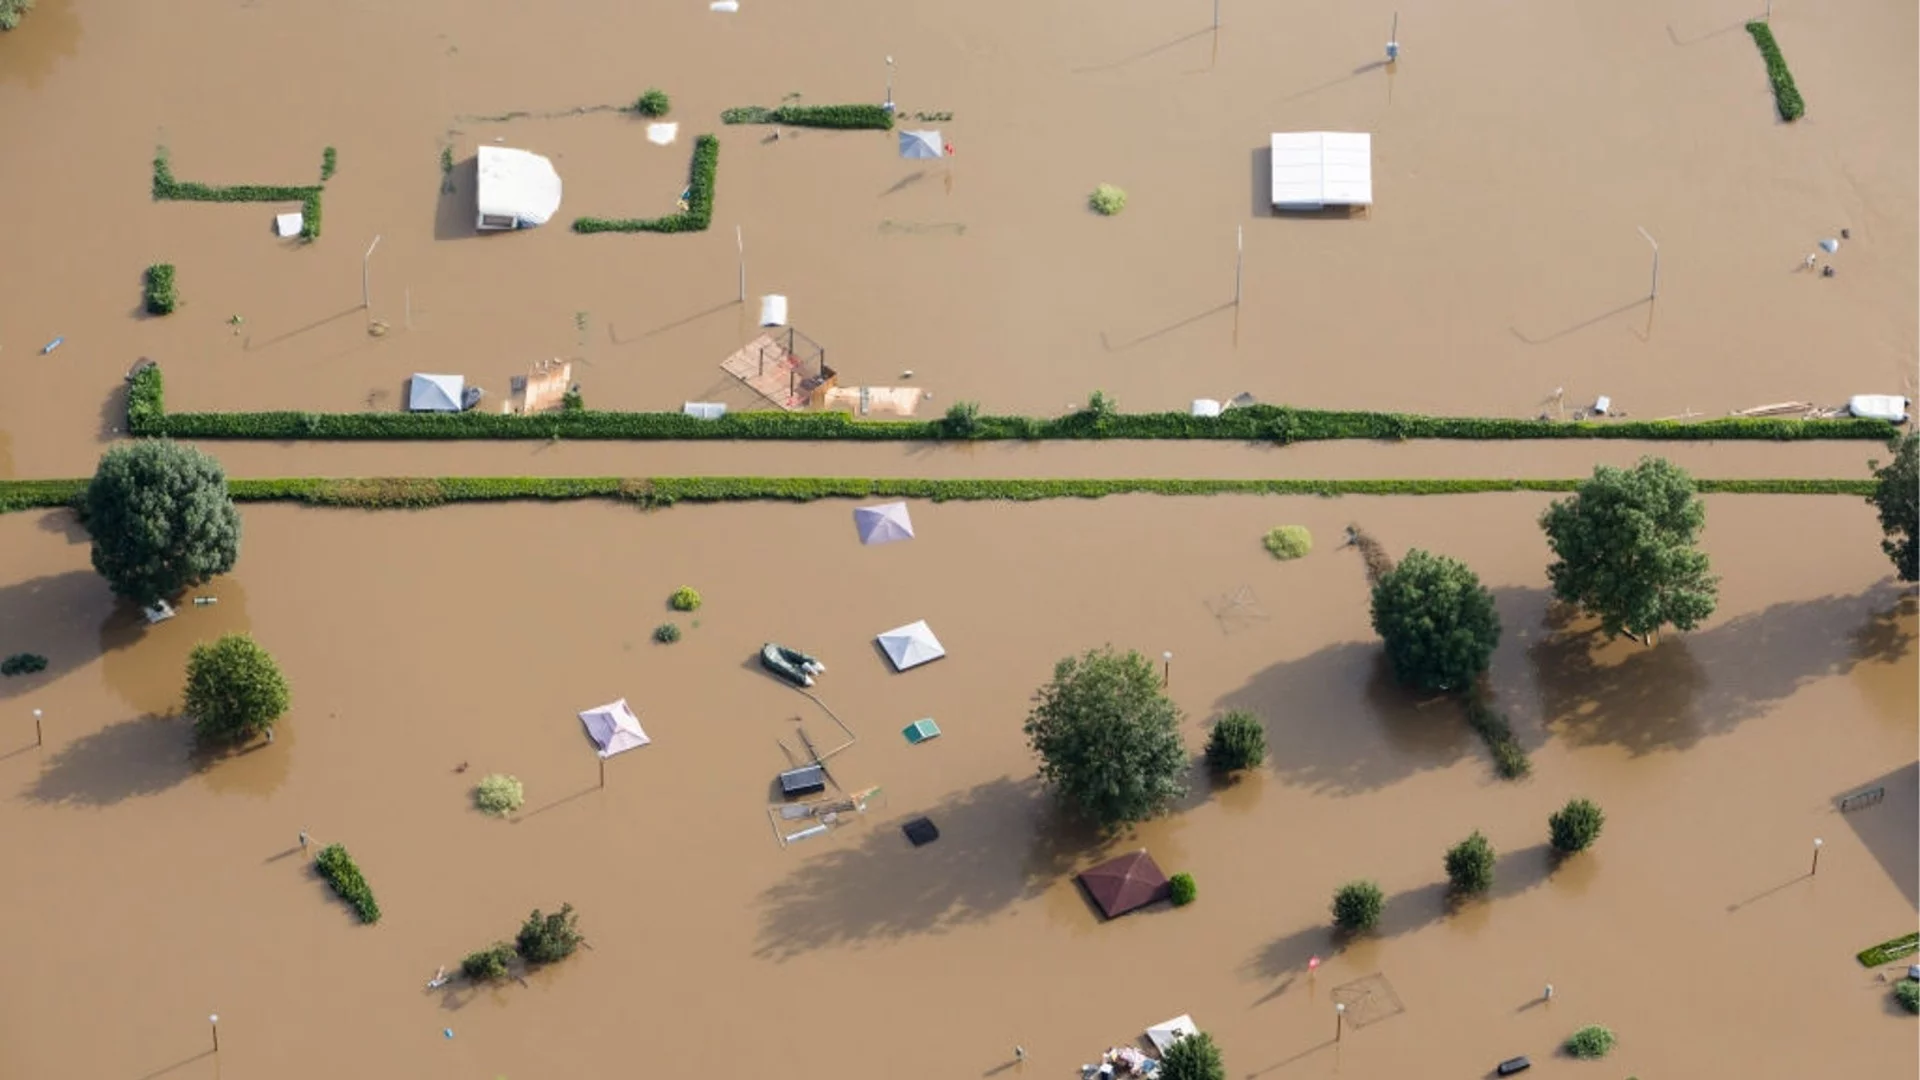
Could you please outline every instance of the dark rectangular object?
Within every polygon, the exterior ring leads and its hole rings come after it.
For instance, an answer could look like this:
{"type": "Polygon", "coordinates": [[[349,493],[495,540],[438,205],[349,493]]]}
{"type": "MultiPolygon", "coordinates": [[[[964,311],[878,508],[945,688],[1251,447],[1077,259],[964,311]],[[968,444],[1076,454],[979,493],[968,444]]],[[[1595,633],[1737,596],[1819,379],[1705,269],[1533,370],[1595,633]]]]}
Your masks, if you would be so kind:
{"type": "Polygon", "coordinates": [[[824,769],[817,765],[811,765],[786,771],[779,774],[779,780],[783,795],[790,798],[822,792],[826,788],[824,769]]]}
{"type": "Polygon", "coordinates": [[[1519,1056],[1502,1062],[1497,1066],[1496,1073],[1500,1076],[1509,1076],[1526,1070],[1531,1067],[1530,1059],[1525,1056],[1519,1056]]]}
{"type": "Polygon", "coordinates": [[[903,825],[903,832],[915,848],[937,840],[940,834],[938,829],[928,817],[919,817],[903,825]]]}

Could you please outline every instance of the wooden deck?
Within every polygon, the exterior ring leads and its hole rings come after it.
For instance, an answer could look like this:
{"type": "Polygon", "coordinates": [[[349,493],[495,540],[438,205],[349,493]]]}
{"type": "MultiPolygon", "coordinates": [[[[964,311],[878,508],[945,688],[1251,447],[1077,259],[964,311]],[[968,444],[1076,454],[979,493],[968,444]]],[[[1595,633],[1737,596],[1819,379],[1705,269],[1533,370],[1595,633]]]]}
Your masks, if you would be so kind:
{"type": "Polygon", "coordinates": [[[804,410],[808,403],[807,389],[804,385],[804,377],[797,377],[800,362],[788,353],[771,334],[763,334],[722,362],[721,367],[772,403],[788,411],[804,410]]]}

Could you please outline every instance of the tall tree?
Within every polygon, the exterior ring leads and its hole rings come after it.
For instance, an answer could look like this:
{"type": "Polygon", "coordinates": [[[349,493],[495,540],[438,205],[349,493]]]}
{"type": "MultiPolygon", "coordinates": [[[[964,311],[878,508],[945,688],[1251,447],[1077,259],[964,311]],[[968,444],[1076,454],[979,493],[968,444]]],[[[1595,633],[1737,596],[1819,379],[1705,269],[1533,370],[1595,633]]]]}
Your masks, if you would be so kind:
{"type": "Polygon", "coordinates": [[[1920,532],[1920,471],[1916,467],[1916,447],[1920,445],[1920,434],[1910,433],[1889,444],[1896,454],[1890,462],[1875,469],[1876,489],[1868,500],[1876,507],[1885,537],[1881,546],[1896,568],[1899,580],[1906,581],[1920,580],[1920,543],[1915,538],[1920,532]]]}
{"type": "Polygon", "coordinates": [[[1053,679],[1036,693],[1034,706],[1023,728],[1033,749],[1041,758],[1040,775],[1066,802],[1105,829],[1148,818],[1185,793],[1184,776],[1189,765],[1178,729],[1180,713],[1161,691],[1161,676],[1138,652],[1116,653],[1108,647],[1057,662],[1053,679]]]}
{"type": "Polygon", "coordinates": [[[1377,581],[1372,593],[1371,614],[1373,628],[1380,634],[1397,679],[1405,685],[1424,690],[1462,689],[1487,669],[1502,632],[1491,595],[1469,568],[1457,560],[1416,549],[1377,581]]]}
{"type": "Polygon", "coordinates": [[[290,705],[290,688],[270,654],[245,634],[227,634],[214,642],[196,645],[190,654],[184,695],[186,712],[193,718],[198,736],[209,741],[235,741],[269,730],[290,705]]]}
{"type": "Polygon", "coordinates": [[[1602,628],[1610,637],[1624,634],[1648,645],[1665,624],[1689,631],[1711,615],[1716,606],[1718,579],[1709,572],[1709,558],[1695,546],[1706,515],[1689,474],[1661,458],[1644,458],[1630,470],[1600,465],[1589,480],[1582,482],[1571,499],[1554,502],[1540,520],[1556,559],[1547,569],[1556,599],[1578,605],[1600,619],[1602,628]]]}
{"type": "Polygon", "coordinates": [[[86,525],[92,537],[92,563],[115,593],[147,606],[229,571],[237,559],[241,530],[239,516],[229,496],[223,469],[213,458],[193,448],[166,440],[144,440],[115,446],[104,454],[85,495],[86,525]]]}

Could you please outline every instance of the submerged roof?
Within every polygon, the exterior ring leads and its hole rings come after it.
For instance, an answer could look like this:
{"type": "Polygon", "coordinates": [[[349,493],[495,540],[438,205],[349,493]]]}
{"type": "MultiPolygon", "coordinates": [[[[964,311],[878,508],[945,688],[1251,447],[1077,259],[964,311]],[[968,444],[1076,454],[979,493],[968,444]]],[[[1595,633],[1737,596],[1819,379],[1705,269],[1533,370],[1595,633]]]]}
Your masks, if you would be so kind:
{"type": "Polygon", "coordinates": [[[1315,210],[1330,206],[1371,206],[1371,136],[1367,133],[1335,132],[1298,132],[1272,134],[1271,205],[1277,209],[1315,210]]]}
{"type": "Polygon", "coordinates": [[[535,225],[547,223],[561,204],[562,182],[549,159],[529,151],[502,147],[480,146],[477,156],[477,206],[479,214],[511,217],[535,225]]]}
{"type": "Polygon", "coordinates": [[[926,622],[922,620],[879,634],[877,640],[897,671],[903,671],[946,656],[944,648],[932,632],[926,622]]]}
{"type": "Polygon", "coordinates": [[[1082,872],[1077,878],[1107,918],[1113,918],[1171,896],[1169,880],[1146,851],[1142,849],[1113,859],[1082,872]]]}
{"type": "Polygon", "coordinates": [[[651,740],[640,726],[636,716],[624,698],[615,702],[582,712],[579,715],[593,741],[600,747],[599,756],[604,758],[648,744],[651,740]]]}
{"type": "Polygon", "coordinates": [[[854,510],[854,519],[861,543],[865,545],[871,545],[911,539],[915,535],[906,504],[902,501],[865,507],[859,507],[854,510]]]}

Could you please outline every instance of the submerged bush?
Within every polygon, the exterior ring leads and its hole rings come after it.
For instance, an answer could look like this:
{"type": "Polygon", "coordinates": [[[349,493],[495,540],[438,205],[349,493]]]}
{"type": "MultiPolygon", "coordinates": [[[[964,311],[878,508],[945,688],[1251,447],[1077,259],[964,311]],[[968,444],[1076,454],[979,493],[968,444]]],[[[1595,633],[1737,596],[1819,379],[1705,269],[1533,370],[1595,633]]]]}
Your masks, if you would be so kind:
{"type": "Polygon", "coordinates": [[[577,920],[571,904],[564,904],[560,911],[544,916],[537,908],[532,912],[517,935],[515,945],[519,955],[529,963],[542,964],[556,962],[572,954],[583,939],[576,926],[577,920]]]}
{"type": "Polygon", "coordinates": [[[1920,983],[1910,979],[1906,979],[1896,984],[1893,993],[1897,1003],[1912,1013],[1920,1013],[1920,983]]]}
{"type": "Polygon", "coordinates": [[[656,118],[666,116],[671,108],[669,96],[666,92],[657,88],[648,88],[636,100],[633,106],[633,111],[645,117],[656,118]]]}
{"type": "Polygon", "coordinates": [[[702,598],[698,591],[689,586],[682,586],[673,593],[670,599],[670,605],[675,611],[688,612],[697,610],[702,605],[702,598]]]}
{"type": "Polygon", "coordinates": [[[1805,105],[1769,25],[1763,21],[1755,20],[1745,24],[1746,30],[1750,33],[1763,57],[1776,101],[1776,109],[1782,121],[1791,122],[1804,115],[1805,105]]]}
{"type": "Polygon", "coordinates": [[[170,314],[175,310],[178,300],[175,282],[175,267],[171,264],[155,264],[148,267],[145,274],[144,309],[149,314],[158,316],[170,314]]]}
{"type": "Polygon", "coordinates": [[[1235,710],[1227,713],[1215,724],[1209,735],[1205,750],[1207,764],[1217,772],[1231,772],[1256,767],[1263,761],[1266,747],[1264,726],[1257,716],[1245,711],[1235,710]]]}
{"type": "Polygon", "coordinates": [[[1552,814],[1549,819],[1550,843],[1555,851],[1568,855],[1586,849],[1601,833],[1605,818],[1603,811],[1594,803],[1583,798],[1570,799],[1562,809],[1552,814]]]}
{"type": "Polygon", "coordinates": [[[1183,872],[1174,874],[1170,880],[1170,898],[1174,906],[1184,906],[1193,902],[1197,895],[1197,887],[1193,877],[1190,873],[1183,872]]]}
{"type": "Polygon", "coordinates": [[[48,659],[42,655],[24,652],[10,655],[0,662],[0,676],[13,676],[37,673],[46,669],[48,665],[48,659]]]}
{"type": "Polygon", "coordinates": [[[677,623],[668,622],[659,625],[654,629],[652,637],[655,642],[663,644],[671,644],[680,641],[683,633],[677,623]]]}
{"type": "Polygon", "coordinates": [[[17,27],[23,14],[29,11],[33,8],[35,0],[0,0],[0,31],[10,31],[17,27]]]}
{"type": "Polygon", "coordinates": [[[1337,890],[1332,903],[1332,913],[1337,929],[1351,933],[1369,930],[1376,926],[1384,909],[1385,897],[1379,885],[1371,880],[1356,880],[1343,885],[1337,890]]]}
{"type": "Polygon", "coordinates": [[[486,949],[469,954],[461,962],[461,971],[466,978],[475,981],[495,981],[506,978],[509,973],[509,966],[516,953],[512,944],[504,942],[497,942],[486,949]]]}
{"type": "Polygon", "coordinates": [[[1126,207],[1127,197],[1125,191],[1113,185],[1102,183],[1097,186],[1089,196],[1088,202],[1091,209],[1104,216],[1112,216],[1121,212],[1126,207]]]}
{"type": "Polygon", "coordinates": [[[484,812],[496,815],[505,815],[520,808],[524,801],[523,784],[515,777],[504,774],[492,774],[483,778],[477,786],[475,793],[476,805],[484,812]]]}
{"type": "Polygon", "coordinates": [[[1469,837],[1448,850],[1444,859],[1445,870],[1451,887],[1456,894],[1476,894],[1486,891],[1493,884],[1496,859],[1495,849],[1480,831],[1475,830],[1469,837]]]}
{"type": "Polygon", "coordinates": [[[1284,561],[1300,558],[1310,552],[1312,545],[1311,533],[1304,526],[1287,525],[1274,528],[1267,533],[1262,541],[1267,551],[1277,559],[1284,561]]]}
{"type": "Polygon", "coordinates": [[[951,438],[971,438],[980,430],[980,408],[977,402],[959,401],[948,408],[941,422],[943,434],[951,438]]]}
{"type": "Polygon", "coordinates": [[[380,909],[360,870],[342,845],[336,843],[325,846],[317,855],[315,863],[316,869],[338,895],[347,901],[355,910],[361,922],[370,924],[378,921],[381,915],[380,909]]]}
{"type": "Polygon", "coordinates": [[[1616,1039],[1610,1029],[1599,1025],[1590,1025],[1580,1029],[1567,1038],[1564,1044],[1564,1048],[1568,1054],[1576,1058],[1591,1060],[1603,1057],[1613,1049],[1616,1039]]]}

